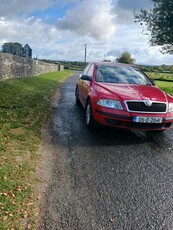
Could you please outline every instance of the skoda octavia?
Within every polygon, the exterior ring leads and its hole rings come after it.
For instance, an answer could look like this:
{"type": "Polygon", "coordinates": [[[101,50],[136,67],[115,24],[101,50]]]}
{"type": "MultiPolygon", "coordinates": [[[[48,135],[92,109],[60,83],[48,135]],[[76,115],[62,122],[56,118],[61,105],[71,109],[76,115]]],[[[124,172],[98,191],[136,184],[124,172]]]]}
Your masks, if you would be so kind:
{"type": "Polygon", "coordinates": [[[86,112],[86,116],[85,119],[87,127],[90,128],[97,123],[103,125],[127,129],[148,130],[160,131],[173,128],[173,98],[171,95],[167,94],[160,89],[147,77],[145,73],[140,70],[137,66],[117,63],[102,62],[100,63],[89,63],[80,76],[76,86],[75,94],[76,98],[76,104],[82,104],[86,112]]]}

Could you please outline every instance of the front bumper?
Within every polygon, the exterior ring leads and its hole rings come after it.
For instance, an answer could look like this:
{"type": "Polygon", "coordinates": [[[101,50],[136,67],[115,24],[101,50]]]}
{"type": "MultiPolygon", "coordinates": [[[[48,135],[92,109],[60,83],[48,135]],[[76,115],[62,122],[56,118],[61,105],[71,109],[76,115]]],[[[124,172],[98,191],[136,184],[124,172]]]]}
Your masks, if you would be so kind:
{"type": "Polygon", "coordinates": [[[93,115],[94,115],[94,120],[100,124],[108,126],[110,126],[127,129],[146,130],[164,130],[173,128],[173,112],[169,117],[168,114],[145,114],[133,113],[122,111],[117,111],[113,113],[111,109],[107,109],[103,108],[102,110],[98,108],[96,108],[93,115]],[[163,118],[162,123],[142,123],[134,122],[133,119],[136,116],[140,116],[157,117],[155,116],[161,117],[163,118]]]}

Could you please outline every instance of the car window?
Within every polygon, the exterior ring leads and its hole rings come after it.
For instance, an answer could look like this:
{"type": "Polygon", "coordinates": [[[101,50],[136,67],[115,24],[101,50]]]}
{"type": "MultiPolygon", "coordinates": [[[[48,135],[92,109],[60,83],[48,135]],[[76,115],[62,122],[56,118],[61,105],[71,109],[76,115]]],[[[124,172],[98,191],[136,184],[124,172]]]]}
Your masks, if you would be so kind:
{"type": "Polygon", "coordinates": [[[97,68],[96,77],[96,81],[99,82],[113,83],[124,84],[129,84],[146,85],[152,85],[152,84],[142,71],[141,72],[138,68],[127,66],[98,66],[97,68]]]}
{"type": "Polygon", "coordinates": [[[92,64],[89,69],[87,73],[87,75],[91,77],[92,78],[93,77],[94,65],[92,64]]]}
{"type": "Polygon", "coordinates": [[[88,64],[84,70],[83,69],[82,75],[87,75],[87,73],[91,65],[92,64],[88,64]]]}

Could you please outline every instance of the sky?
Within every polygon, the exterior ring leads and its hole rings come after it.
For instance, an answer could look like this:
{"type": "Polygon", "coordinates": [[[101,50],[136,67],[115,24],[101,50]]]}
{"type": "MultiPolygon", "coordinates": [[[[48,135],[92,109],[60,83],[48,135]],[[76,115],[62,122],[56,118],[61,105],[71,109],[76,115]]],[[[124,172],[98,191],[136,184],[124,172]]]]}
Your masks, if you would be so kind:
{"type": "Polygon", "coordinates": [[[141,9],[150,9],[152,6],[150,0],[28,0],[0,0],[0,48],[4,42],[18,42],[24,45],[29,44],[33,51],[33,56],[42,59],[46,59],[64,61],[84,61],[85,44],[87,44],[87,62],[107,60],[113,61],[124,52],[129,52],[134,59],[136,64],[152,65],[173,64],[173,59],[171,55],[167,54],[163,55],[160,51],[160,47],[151,47],[149,43],[149,36],[146,29],[139,24],[134,22],[134,9],[137,13],[141,9]]]}

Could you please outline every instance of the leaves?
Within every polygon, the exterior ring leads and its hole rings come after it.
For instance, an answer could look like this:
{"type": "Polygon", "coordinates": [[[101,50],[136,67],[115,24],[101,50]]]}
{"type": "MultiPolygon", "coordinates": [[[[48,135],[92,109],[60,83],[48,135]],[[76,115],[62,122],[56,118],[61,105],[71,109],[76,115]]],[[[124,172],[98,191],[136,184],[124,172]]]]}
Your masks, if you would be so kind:
{"type": "Polygon", "coordinates": [[[121,63],[134,64],[135,59],[132,59],[132,58],[129,52],[126,52],[122,53],[122,54],[118,59],[117,57],[117,61],[121,63]]]}
{"type": "Polygon", "coordinates": [[[162,47],[162,52],[165,53],[173,53],[173,33],[172,35],[173,27],[173,10],[172,12],[173,6],[173,1],[167,0],[152,0],[153,4],[153,8],[149,11],[143,10],[142,9],[140,13],[135,13],[135,22],[145,23],[143,25],[148,27],[147,28],[150,32],[150,44],[154,46],[158,45],[162,47]]]}

